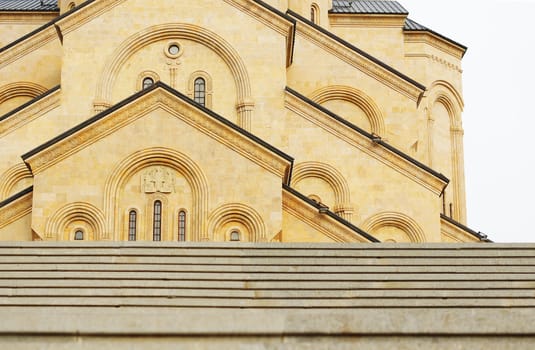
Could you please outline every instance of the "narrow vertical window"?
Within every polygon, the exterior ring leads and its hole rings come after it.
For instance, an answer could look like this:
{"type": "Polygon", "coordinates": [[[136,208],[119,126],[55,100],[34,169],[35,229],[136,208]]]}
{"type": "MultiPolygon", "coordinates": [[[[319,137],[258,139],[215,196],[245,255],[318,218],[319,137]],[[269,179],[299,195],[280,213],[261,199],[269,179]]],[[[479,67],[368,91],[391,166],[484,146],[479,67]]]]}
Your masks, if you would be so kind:
{"type": "Polygon", "coordinates": [[[202,78],[196,78],[194,82],[194,99],[195,101],[205,107],[206,84],[204,79],[202,78]]]}
{"type": "Polygon", "coordinates": [[[179,214],[179,226],[178,237],[178,241],[185,241],[186,239],[185,235],[186,229],[186,215],[185,211],[180,211],[179,214]]]}
{"type": "Polygon", "coordinates": [[[128,240],[131,241],[136,241],[137,220],[137,213],[135,210],[131,210],[129,213],[129,231],[128,240]]]}
{"type": "Polygon", "coordinates": [[[83,240],[84,238],[84,234],[82,230],[78,230],[75,232],[74,239],[75,240],[83,240]]]}
{"type": "Polygon", "coordinates": [[[158,200],[154,202],[153,219],[153,241],[161,241],[161,235],[162,213],[162,205],[161,201],[158,200]]]}
{"type": "Polygon", "coordinates": [[[149,88],[154,84],[154,80],[152,78],[148,77],[146,77],[145,79],[144,77],[142,84],[142,88],[143,90],[149,88]]]}

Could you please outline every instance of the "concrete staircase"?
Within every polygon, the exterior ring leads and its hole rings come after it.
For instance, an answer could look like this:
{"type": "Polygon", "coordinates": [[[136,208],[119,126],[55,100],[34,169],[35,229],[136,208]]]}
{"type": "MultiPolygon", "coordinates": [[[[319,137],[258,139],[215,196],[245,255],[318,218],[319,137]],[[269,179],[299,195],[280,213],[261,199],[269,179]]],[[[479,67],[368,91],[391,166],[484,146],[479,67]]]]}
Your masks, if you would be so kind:
{"type": "Polygon", "coordinates": [[[534,247],[479,244],[473,245],[319,245],[251,244],[99,243],[7,244],[0,244],[0,305],[35,306],[108,306],[208,307],[243,308],[321,308],[394,307],[520,307],[535,306],[535,251],[534,247]]]}
{"type": "Polygon", "coordinates": [[[168,336],[202,335],[247,336],[262,334],[274,341],[285,334],[340,336],[440,335],[450,339],[460,336],[485,336],[498,334],[535,341],[535,305],[535,245],[471,244],[454,245],[320,244],[238,244],[125,242],[11,243],[0,243],[0,318],[10,322],[0,322],[0,346],[7,335],[93,334],[110,336],[125,335],[145,336],[157,334],[168,336]]]}

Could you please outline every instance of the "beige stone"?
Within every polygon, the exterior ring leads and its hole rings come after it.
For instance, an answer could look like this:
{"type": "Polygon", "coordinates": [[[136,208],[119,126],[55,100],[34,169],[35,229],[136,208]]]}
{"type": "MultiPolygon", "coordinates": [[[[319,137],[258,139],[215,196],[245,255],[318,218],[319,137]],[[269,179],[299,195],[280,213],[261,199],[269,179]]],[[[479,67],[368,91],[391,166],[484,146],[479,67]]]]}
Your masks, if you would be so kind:
{"type": "Polygon", "coordinates": [[[248,242],[476,242],[486,239],[463,225],[466,221],[461,113],[463,108],[461,62],[466,47],[428,30],[412,31],[405,29],[407,14],[332,13],[333,1],[243,0],[156,1],[134,0],[62,1],[50,11],[0,11],[0,27],[5,35],[0,41],[0,145],[2,152],[0,170],[0,240],[73,240],[79,235],[85,240],[243,241],[248,242]],[[33,184],[31,202],[17,195],[33,184]],[[202,102],[198,93],[201,80],[204,85],[202,102]],[[145,91],[145,83],[158,85],[145,91]],[[204,103],[203,109],[189,99],[204,103]]]}

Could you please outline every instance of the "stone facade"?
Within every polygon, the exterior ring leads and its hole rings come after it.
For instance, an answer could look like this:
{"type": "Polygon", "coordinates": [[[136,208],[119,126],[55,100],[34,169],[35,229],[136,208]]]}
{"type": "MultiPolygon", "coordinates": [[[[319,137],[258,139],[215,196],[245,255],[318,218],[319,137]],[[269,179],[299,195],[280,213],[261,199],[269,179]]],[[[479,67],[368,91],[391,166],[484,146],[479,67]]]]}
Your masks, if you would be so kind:
{"type": "Polygon", "coordinates": [[[404,9],[381,13],[365,10],[344,12],[340,1],[254,0],[89,0],[52,2],[50,9],[0,10],[0,149],[0,240],[124,240],[287,242],[474,242],[486,239],[463,225],[466,221],[463,154],[461,61],[466,47],[409,20],[404,9]]]}

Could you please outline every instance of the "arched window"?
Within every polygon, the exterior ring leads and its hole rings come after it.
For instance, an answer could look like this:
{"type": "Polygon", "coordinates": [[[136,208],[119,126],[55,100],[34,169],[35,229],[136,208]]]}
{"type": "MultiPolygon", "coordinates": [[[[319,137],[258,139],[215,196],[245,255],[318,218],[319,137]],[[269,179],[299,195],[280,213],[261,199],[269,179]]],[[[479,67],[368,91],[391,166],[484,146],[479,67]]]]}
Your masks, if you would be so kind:
{"type": "Polygon", "coordinates": [[[185,211],[181,210],[179,213],[178,222],[179,223],[178,230],[178,241],[185,241],[186,239],[186,215],[185,211]]]}
{"type": "Polygon", "coordinates": [[[84,234],[82,230],[77,230],[74,235],[74,240],[83,240],[84,238],[84,234]]]}
{"type": "Polygon", "coordinates": [[[129,229],[128,240],[131,241],[136,241],[137,220],[137,213],[134,209],[129,212],[129,229]]]}
{"type": "Polygon", "coordinates": [[[161,201],[158,200],[154,202],[153,217],[153,241],[161,241],[162,216],[162,205],[161,201]]]}
{"type": "Polygon", "coordinates": [[[313,23],[318,24],[319,24],[319,8],[317,4],[312,4],[310,10],[310,19],[313,23]]]}
{"type": "Polygon", "coordinates": [[[194,99],[195,101],[203,106],[206,106],[206,98],[205,100],[206,94],[206,83],[204,79],[200,77],[195,79],[194,84],[194,99]]]}
{"type": "Polygon", "coordinates": [[[231,232],[230,237],[230,241],[240,241],[240,233],[237,231],[235,230],[231,232]]]}
{"type": "Polygon", "coordinates": [[[74,9],[75,5],[76,6],[74,2],[71,2],[68,6],[68,10],[70,10],[74,9]]]}
{"type": "Polygon", "coordinates": [[[142,88],[143,90],[151,87],[154,83],[154,79],[150,77],[144,77],[142,83],[142,88]]]}

